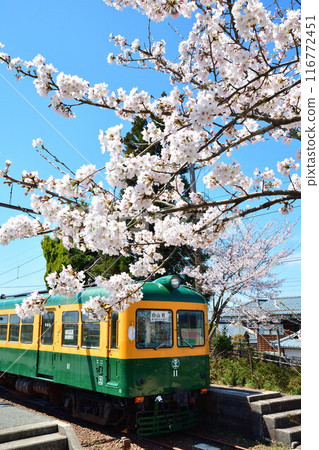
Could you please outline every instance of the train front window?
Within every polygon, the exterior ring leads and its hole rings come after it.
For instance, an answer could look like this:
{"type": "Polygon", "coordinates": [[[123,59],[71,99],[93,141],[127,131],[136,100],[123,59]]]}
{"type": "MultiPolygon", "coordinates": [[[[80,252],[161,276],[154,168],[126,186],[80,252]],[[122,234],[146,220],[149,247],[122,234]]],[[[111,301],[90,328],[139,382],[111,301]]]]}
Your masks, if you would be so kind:
{"type": "Polygon", "coordinates": [[[173,343],[172,330],[172,311],[168,310],[151,310],[141,309],[137,310],[136,323],[136,348],[151,348],[155,349],[172,347],[173,343]]]}
{"type": "Polygon", "coordinates": [[[179,347],[189,347],[200,346],[204,345],[205,338],[204,337],[204,315],[202,311],[177,311],[177,342],[179,347]]]}

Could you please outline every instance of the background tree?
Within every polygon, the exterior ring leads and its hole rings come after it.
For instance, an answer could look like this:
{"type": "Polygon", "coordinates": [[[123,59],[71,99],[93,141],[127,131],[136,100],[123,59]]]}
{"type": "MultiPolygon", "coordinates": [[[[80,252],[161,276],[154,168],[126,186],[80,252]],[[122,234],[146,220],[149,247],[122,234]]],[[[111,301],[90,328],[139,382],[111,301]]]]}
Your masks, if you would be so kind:
{"type": "Polygon", "coordinates": [[[234,347],[231,337],[226,335],[227,334],[219,333],[217,335],[212,338],[210,342],[212,347],[213,356],[215,357],[220,356],[227,357],[233,351],[234,347]]]}
{"type": "MultiPolygon", "coordinates": [[[[293,227],[285,224],[279,226],[270,222],[263,228],[258,231],[251,221],[250,223],[237,225],[206,251],[211,256],[204,272],[199,271],[198,267],[186,268],[185,271],[190,277],[194,277],[204,293],[210,298],[210,309],[212,313],[209,325],[209,333],[211,337],[217,330],[221,316],[226,307],[245,304],[243,297],[249,300],[256,300],[260,298],[272,298],[277,295],[283,281],[274,272],[294,250],[291,246],[286,246],[293,227]]],[[[261,321],[261,310],[258,315],[261,321]]]]}
{"type": "Polygon", "coordinates": [[[46,260],[46,271],[44,275],[44,280],[51,272],[61,272],[64,266],[71,265],[77,272],[81,271],[85,271],[85,285],[91,284],[96,276],[101,275],[106,275],[111,276],[128,270],[131,258],[122,256],[123,257],[109,257],[104,255],[100,255],[96,252],[87,251],[83,252],[75,248],[66,249],[63,245],[60,239],[52,239],[48,236],[45,236],[41,243],[43,254],[46,260]]]}

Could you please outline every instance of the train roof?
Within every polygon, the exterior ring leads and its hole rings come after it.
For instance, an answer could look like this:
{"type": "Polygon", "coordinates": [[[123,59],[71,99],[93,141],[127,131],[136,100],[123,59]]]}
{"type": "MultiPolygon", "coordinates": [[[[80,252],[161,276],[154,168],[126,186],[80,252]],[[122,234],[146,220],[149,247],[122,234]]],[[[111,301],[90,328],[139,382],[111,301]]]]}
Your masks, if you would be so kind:
{"type": "MultiPolygon", "coordinates": [[[[206,303],[206,299],[198,292],[192,288],[182,285],[174,289],[169,287],[166,283],[162,284],[160,279],[150,282],[145,283],[142,288],[143,296],[142,300],[155,301],[181,302],[190,303],[206,303]]],[[[56,305],[75,304],[82,304],[88,301],[91,296],[93,297],[98,295],[108,297],[109,293],[104,288],[98,287],[91,287],[86,289],[81,293],[76,294],[74,297],[69,297],[57,295],[49,298],[46,304],[47,307],[56,305]]],[[[0,300],[0,310],[14,308],[16,304],[20,304],[29,294],[21,294],[23,295],[11,297],[7,296],[0,300]]],[[[47,293],[42,295],[48,295],[47,293]]]]}

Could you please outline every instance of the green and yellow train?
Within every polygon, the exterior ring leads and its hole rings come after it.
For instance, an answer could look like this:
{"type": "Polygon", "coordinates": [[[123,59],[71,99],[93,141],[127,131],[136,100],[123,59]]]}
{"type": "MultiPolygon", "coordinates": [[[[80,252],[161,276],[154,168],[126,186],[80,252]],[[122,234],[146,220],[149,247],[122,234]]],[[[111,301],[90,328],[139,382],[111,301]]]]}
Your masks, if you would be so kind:
{"type": "Polygon", "coordinates": [[[49,298],[46,304],[47,314],[21,320],[16,314],[15,306],[23,301],[25,296],[7,297],[0,300],[0,382],[8,384],[29,395],[42,395],[55,403],[61,403],[77,417],[103,424],[111,424],[130,429],[136,429],[139,435],[149,435],[188,428],[197,424],[198,418],[198,400],[201,394],[206,392],[209,385],[209,352],[207,328],[207,306],[205,298],[193,289],[179,285],[177,276],[167,276],[144,284],[143,289],[143,300],[132,305],[123,312],[110,311],[106,321],[99,322],[81,312],[82,306],[92,296],[108,294],[102,289],[95,287],[90,288],[72,298],[57,296],[49,298]]]}

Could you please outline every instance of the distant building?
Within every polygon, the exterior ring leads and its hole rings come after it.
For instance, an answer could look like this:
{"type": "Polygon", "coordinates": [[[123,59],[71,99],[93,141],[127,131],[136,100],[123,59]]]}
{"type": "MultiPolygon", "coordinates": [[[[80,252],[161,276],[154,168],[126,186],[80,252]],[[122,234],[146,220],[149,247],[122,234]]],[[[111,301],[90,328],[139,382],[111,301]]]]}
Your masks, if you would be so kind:
{"type": "Polygon", "coordinates": [[[269,314],[269,321],[267,324],[263,324],[258,327],[257,342],[257,349],[261,352],[277,352],[279,348],[277,344],[278,340],[297,332],[301,327],[301,296],[295,296],[293,297],[284,297],[271,300],[258,300],[258,304],[261,309],[269,314]]]}
{"type": "MultiPolygon", "coordinates": [[[[298,332],[285,337],[279,341],[281,352],[282,355],[288,358],[301,359],[301,334],[302,333],[298,332]]],[[[273,344],[277,351],[278,353],[278,343],[276,340],[273,344]]]]}
{"type": "MultiPolygon", "coordinates": [[[[291,336],[296,333],[301,329],[301,296],[294,296],[292,297],[283,297],[272,300],[266,299],[258,299],[257,306],[255,301],[249,302],[245,305],[245,309],[256,309],[256,306],[261,309],[261,312],[265,312],[269,318],[268,322],[259,325],[255,328],[249,327],[250,334],[253,330],[257,337],[257,350],[260,352],[278,352],[278,340],[283,341],[286,337],[291,336]]],[[[226,326],[228,328],[238,320],[236,309],[228,308],[222,316],[220,323],[220,329],[226,326]]],[[[282,349],[289,350],[285,346],[293,342],[288,340],[284,341],[282,349]]],[[[233,329],[229,328],[230,333],[233,333],[233,329]]],[[[234,333],[237,334],[245,334],[243,329],[243,333],[234,333]]],[[[291,354],[296,352],[291,349],[291,354]]],[[[295,342],[294,345],[300,344],[295,342]]]]}

